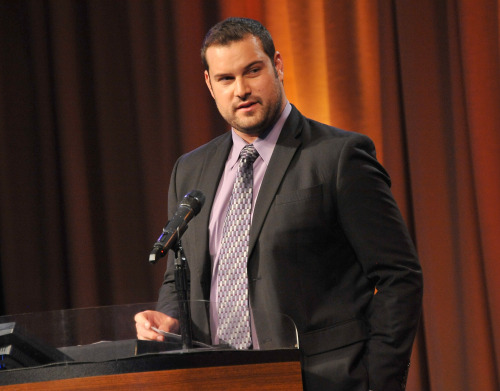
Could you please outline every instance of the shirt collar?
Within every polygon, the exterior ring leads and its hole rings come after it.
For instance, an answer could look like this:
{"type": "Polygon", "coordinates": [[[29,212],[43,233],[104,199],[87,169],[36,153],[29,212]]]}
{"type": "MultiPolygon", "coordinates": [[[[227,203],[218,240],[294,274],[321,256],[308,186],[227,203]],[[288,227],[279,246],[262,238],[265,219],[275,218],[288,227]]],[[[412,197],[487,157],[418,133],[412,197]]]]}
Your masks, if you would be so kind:
{"type": "MultiPolygon", "coordinates": [[[[285,107],[279,118],[269,132],[264,138],[257,138],[253,144],[266,165],[268,165],[280,134],[284,124],[291,111],[291,105],[288,101],[285,107]]],[[[232,128],[232,134],[233,146],[229,155],[228,160],[229,166],[232,168],[237,163],[240,152],[247,143],[239,136],[235,132],[232,128]]]]}

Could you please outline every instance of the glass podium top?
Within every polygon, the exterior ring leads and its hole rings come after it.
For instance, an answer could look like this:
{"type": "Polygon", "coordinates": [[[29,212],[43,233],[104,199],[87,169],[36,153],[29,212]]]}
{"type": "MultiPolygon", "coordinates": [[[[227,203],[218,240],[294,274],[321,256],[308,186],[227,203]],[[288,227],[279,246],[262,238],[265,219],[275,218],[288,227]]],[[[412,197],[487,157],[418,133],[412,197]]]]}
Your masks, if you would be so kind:
{"type": "MultiPolygon", "coordinates": [[[[164,342],[148,341],[140,341],[136,339],[134,316],[138,312],[154,309],[157,303],[140,303],[134,304],[62,310],[3,316],[0,319],[0,373],[6,370],[59,364],[58,365],[82,362],[93,363],[154,354],[179,354],[196,351],[232,350],[228,345],[212,345],[209,336],[202,341],[194,332],[193,344],[186,348],[182,335],[169,335],[164,342]]],[[[297,330],[292,320],[286,315],[270,313],[252,308],[252,315],[255,321],[255,327],[259,342],[255,344],[255,350],[298,349],[297,330]]],[[[186,303],[190,311],[205,314],[207,324],[210,311],[214,304],[200,301],[186,303]]],[[[193,323],[193,329],[198,329],[197,325],[193,323]]],[[[195,323],[201,318],[198,314],[195,323]]]]}

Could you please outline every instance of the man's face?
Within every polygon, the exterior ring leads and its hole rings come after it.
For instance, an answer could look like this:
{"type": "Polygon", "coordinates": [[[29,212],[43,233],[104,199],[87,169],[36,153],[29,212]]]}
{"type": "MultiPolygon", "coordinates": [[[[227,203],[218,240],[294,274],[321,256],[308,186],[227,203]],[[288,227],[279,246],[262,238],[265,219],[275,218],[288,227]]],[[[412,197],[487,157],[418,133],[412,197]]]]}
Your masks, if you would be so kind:
{"type": "Polygon", "coordinates": [[[233,42],[226,46],[212,46],[207,49],[206,56],[210,71],[205,71],[205,80],[223,118],[236,130],[246,135],[257,136],[275,122],[281,113],[286,102],[283,89],[283,66],[281,55],[276,51],[273,63],[263,50],[260,40],[250,35],[241,41],[233,42]]]}

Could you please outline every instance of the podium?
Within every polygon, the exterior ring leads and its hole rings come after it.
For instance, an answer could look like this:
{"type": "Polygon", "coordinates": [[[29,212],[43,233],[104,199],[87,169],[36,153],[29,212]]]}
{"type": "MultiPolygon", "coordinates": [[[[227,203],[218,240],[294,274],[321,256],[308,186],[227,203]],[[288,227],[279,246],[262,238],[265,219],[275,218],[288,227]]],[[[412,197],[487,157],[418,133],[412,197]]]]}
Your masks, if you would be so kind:
{"type": "MultiPolygon", "coordinates": [[[[303,390],[298,344],[291,337],[279,340],[281,345],[259,350],[235,350],[225,346],[211,346],[195,342],[192,348],[186,350],[178,338],[167,338],[165,342],[141,341],[135,339],[134,314],[143,310],[154,308],[154,303],[139,304],[59,311],[0,317],[0,349],[4,354],[1,359],[0,386],[1,390],[137,390],[160,389],[179,390],[303,390]]],[[[291,330],[289,337],[296,331],[291,330]]]]}

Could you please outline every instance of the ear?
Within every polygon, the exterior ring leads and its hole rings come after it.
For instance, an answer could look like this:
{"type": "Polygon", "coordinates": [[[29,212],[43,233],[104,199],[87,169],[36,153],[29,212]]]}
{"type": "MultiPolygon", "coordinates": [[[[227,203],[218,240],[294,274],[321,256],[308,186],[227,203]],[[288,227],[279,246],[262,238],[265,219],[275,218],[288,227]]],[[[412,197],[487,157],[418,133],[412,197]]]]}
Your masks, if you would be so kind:
{"type": "Polygon", "coordinates": [[[205,81],[207,86],[213,98],[215,99],[215,97],[213,91],[209,74],[208,70],[206,70],[204,71],[205,81]]]}
{"type": "Polygon", "coordinates": [[[284,67],[283,60],[281,54],[277,51],[276,50],[274,57],[274,65],[275,67],[280,81],[283,82],[284,76],[284,67]]]}

